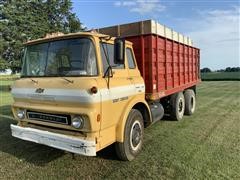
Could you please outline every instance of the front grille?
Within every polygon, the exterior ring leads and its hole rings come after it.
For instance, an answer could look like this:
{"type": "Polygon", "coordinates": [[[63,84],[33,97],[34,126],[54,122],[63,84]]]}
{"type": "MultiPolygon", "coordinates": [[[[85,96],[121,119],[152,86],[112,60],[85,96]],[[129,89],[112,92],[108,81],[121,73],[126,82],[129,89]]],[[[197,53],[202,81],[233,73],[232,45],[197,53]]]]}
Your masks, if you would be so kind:
{"type": "Polygon", "coordinates": [[[27,111],[27,118],[31,120],[34,120],[48,122],[62,124],[66,125],[70,125],[72,123],[70,122],[71,118],[70,115],[54,114],[46,113],[31,111],[27,111]]]}

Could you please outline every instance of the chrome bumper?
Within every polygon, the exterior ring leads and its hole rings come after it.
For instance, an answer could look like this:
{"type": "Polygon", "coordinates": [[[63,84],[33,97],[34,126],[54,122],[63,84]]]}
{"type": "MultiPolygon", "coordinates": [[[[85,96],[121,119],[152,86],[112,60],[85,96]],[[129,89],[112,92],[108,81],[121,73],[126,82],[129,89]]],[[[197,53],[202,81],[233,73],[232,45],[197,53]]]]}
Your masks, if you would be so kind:
{"type": "Polygon", "coordinates": [[[32,128],[27,128],[14,125],[11,124],[12,137],[13,136],[20,139],[22,139],[27,141],[31,141],[37,143],[42,144],[59,149],[67,151],[78,154],[89,156],[96,156],[96,146],[95,141],[91,141],[78,138],[70,136],[45,131],[32,128]]]}

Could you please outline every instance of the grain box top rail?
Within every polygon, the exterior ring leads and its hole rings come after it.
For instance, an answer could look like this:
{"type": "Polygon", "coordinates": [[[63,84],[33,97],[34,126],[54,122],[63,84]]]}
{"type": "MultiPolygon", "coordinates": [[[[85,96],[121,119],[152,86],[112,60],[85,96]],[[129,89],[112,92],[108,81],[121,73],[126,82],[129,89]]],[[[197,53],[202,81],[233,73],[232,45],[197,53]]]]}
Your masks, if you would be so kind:
{"type": "Polygon", "coordinates": [[[123,37],[129,36],[133,36],[149,34],[155,34],[181,43],[186,45],[193,46],[193,43],[191,39],[157,22],[153,20],[144,20],[146,21],[142,21],[133,23],[124,24],[113,26],[101,28],[97,29],[97,31],[101,33],[106,34],[113,36],[125,36],[123,37]]]}

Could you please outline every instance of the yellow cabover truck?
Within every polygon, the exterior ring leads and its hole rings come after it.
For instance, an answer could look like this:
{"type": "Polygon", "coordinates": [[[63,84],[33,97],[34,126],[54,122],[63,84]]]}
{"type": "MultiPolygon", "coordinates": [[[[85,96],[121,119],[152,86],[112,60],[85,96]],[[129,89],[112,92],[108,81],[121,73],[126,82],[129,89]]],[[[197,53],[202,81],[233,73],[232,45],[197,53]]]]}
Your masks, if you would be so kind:
{"type": "Polygon", "coordinates": [[[55,33],[40,39],[30,41],[25,44],[21,77],[12,87],[12,94],[14,101],[12,108],[12,112],[18,123],[11,126],[12,136],[22,139],[49,146],[81,155],[95,156],[98,151],[114,143],[117,154],[121,160],[133,160],[139,153],[143,145],[144,128],[159,120],[167,113],[174,119],[181,120],[184,114],[191,115],[195,109],[195,87],[198,81],[199,59],[198,49],[193,48],[190,39],[178,34],[177,41],[174,34],[159,34],[158,32],[169,32],[167,27],[159,26],[157,22],[151,20],[101,29],[97,31],[117,36],[117,38],[95,32],[82,32],[69,34],[55,33]],[[177,57],[170,57],[168,52],[164,55],[160,50],[165,48],[169,53],[172,49],[177,57]],[[135,28],[142,31],[131,30],[135,28]],[[136,53],[134,55],[133,46],[136,53]],[[153,55],[159,51],[158,55],[153,55]],[[172,60],[172,65],[168,64],[172,60]],[[181,57],[177,55],[182,53],[181,57]],[[160,62],[155,64],[152,62],[160,62]]]}

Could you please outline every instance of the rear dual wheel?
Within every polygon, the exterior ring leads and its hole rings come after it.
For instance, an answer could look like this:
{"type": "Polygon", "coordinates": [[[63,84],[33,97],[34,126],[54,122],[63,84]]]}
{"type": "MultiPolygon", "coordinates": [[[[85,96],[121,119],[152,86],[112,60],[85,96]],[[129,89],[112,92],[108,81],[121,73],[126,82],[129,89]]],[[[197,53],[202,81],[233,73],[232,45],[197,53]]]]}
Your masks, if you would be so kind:
{"type": "Polygon", "coordinates": [[[177,120],[178,121],[182,119],[184,114],[187,115],[192,115],[195,111],[196,103],[196,99],[194,91],[191,89],[187,89],[184,93],[182,92],[177,93],[172,95],[170,99],[170,103],[171,111],[170,113],[171,119],[177,120]]]}
{"type": "Polygon", "coordinates": [[[192,115],[195,111],[196,103],[196,99],[194,91],[192,89],[188,89],[184,92],[185,102],[185,113],[183,114],[188,115],[192,115]]]}
{"type": "Polygon", "coordinates": [[[171,119],[176,120],[178,121],[182,119],[185,111],[185,100],[184,96],[182,92],[178,92],[180,93],[173,94],[170,99],[170,103],[171,109],[170,115],[171,119]]]}

